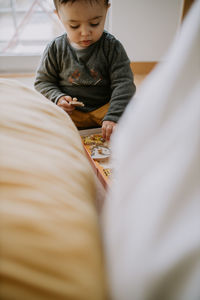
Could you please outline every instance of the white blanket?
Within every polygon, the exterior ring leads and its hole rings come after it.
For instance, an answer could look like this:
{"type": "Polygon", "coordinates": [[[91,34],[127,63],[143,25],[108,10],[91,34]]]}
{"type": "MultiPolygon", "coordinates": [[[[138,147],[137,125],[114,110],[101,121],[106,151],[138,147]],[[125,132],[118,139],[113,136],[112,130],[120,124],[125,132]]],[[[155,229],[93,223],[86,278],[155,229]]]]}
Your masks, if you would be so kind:
{"type": "Polygon", "coordinates": [[[113,138],[112,144],[115,168],[113,173],[113,183],[104,210],[102,223],[105,237],[105,247],[107,262],[108,275],[112,298],[118,300],[157,300],[195,300],[200,299],[200,1],[196,1],[185,21],[177,38],[163,63],[159,65],[145,81],[135,98],[129,105],[113,138]]]}

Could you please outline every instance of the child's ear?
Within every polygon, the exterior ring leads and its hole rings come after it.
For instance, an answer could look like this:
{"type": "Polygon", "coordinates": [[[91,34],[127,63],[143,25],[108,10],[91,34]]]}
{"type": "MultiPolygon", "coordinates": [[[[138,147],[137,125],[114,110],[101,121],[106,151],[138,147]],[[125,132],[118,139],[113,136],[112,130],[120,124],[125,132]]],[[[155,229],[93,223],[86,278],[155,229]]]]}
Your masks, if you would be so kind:
{"type": "Polygon", "coordinates": [[[59,19],[59,15],[57,10],[55,9],[54,8],[54,12],[57,16],[59,19]]]}
{"type": "Polygon", "coordinates": [[[111,4],[112,3],[108,3],[107,8],[107,12],[109,8],[110,8],[111,4]]]}
{"type": "Polygon", "coordinates": [[[62,22],[60,18],[60,16],[58,10],[55,9],[54,12],[57,16],[61,22],[62,22]]]}

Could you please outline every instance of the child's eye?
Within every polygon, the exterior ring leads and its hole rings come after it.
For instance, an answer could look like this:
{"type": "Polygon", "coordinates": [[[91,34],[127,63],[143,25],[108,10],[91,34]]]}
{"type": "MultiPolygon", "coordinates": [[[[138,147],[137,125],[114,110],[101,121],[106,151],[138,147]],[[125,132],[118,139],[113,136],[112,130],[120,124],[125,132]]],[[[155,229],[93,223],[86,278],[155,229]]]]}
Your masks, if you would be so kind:
{"type": "Polygon", "coordinates": [[[70,28],[75,29],[79,28],[79,25],[73,26],[74,25],[70,25],[70,28]]]}
{"type": "Polygon", "coordinates": [[[91,22],[90,26],[95,27],[99,25],[99,23],[94,23],[96,24],[92,23],[91,22]]]}

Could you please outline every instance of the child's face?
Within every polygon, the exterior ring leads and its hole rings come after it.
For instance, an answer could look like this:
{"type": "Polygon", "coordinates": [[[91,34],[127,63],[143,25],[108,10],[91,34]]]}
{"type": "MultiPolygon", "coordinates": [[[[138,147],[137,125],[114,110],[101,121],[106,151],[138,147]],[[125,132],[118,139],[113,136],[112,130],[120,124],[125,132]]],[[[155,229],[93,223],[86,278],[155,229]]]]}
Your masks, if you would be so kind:
{"type": "Polygon", "coordinates": [[[108,6],[107,8],[103,0],[97,2],[94,1],[92,4],[88,1],[77,1],[73,3],[69,2],[66,4],[59,6],[58,11],[58,15],[61,21],[64,26],[68,36],[70,42],[75,43],[81,47],[86,48],[97,41],[101,36],[103,32],[108,6]]]}

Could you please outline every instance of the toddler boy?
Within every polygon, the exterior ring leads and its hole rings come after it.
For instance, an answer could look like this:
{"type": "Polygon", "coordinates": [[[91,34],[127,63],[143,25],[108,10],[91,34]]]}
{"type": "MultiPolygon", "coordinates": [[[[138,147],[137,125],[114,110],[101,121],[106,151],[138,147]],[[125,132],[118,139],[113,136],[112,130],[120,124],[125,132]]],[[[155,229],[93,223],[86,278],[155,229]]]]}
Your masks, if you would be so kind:
{"type": "Polygon", "coordinates": [[[35,88],[46,97],[63,109],[71,118],[79,129],[102,126],[102,133],[104,138],[108,140],[125,108],[131,98],[135,92],[135,86],[133,82],[133,75],[130,66],[130,62],[122,45],[115,37],[104,30],[105,21],[107,12],[110,5],[108,0],[54,0],[54,2],[57,14],[65,29],[66,33],[56,38],[51,42],[47,46],[42,57],[40,65],[37,71],[35,83],[35,88]],[[84,107],[79,107],[69,103],[73,100],[78,100],[84,103],[84,107]]]}

